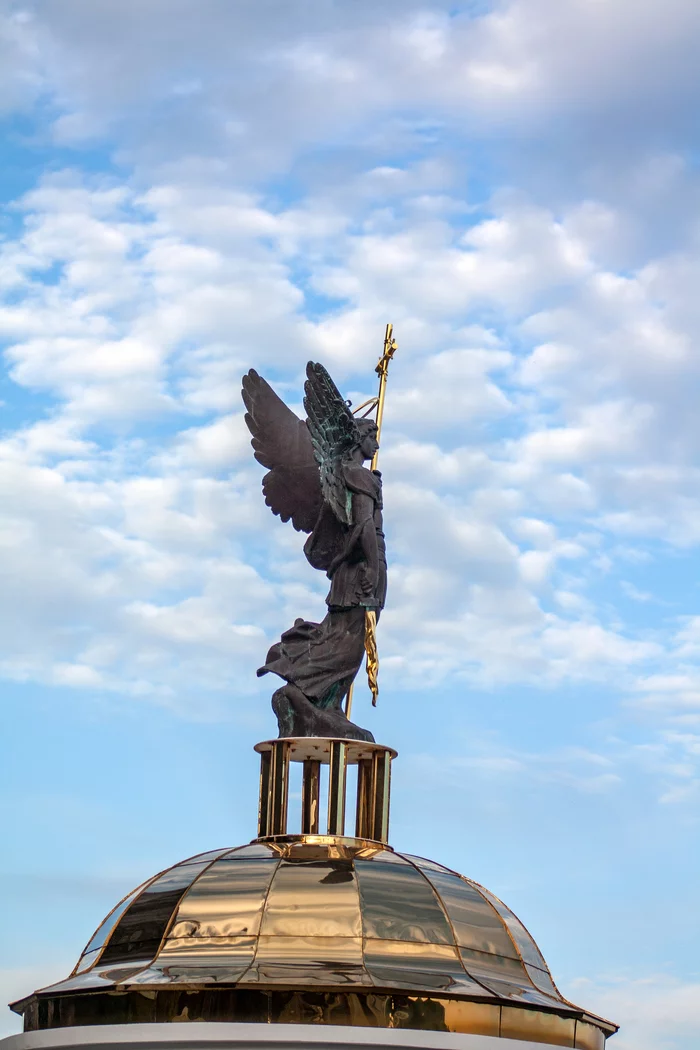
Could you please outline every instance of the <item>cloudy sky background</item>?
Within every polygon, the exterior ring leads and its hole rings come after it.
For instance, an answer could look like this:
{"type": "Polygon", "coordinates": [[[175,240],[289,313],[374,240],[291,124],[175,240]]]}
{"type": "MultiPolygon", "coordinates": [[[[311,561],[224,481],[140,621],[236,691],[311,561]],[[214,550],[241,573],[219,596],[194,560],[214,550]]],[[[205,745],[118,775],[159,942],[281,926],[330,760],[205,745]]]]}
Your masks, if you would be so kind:
{"type": "MultiPolygon", "coordinates": [[[[700,1030],[697,887],[700,792],[700,176],[698,165],[700,6],[692,0],[505,0],[493,3],[300,0],[39,0],[0,4],[2,433],[0,444],[1,669],[7,734],[3,763],[3,1002],[65,975],[102,916],[123,893],[157,870],[197,851],[245,842],[255,833],[256,759],[250,747],[275,731],[268,700],[274,682],[253,676],[267,645],[298,615],[323,615],[324,581],[302,559],[300,536],[268,514],[242,420],[238,379],[252,365],[298,408],[305,361],[320,358],[353,401],[371,395],[385,322],[393,320],[400,349],[393,364],[382,451],[391,575],[389,605],[380,627],[381,697],[376,713],[358,689],[356,719],[402,752],[396,764],[392,843],[454,866],[502,895],[533,931],[565,995],[623,1024],[616,1050],[691,1050],[700,1030]]],[[[5,1012],[3,1032],[17,1031],[18,1019],[5,1012]]]]}

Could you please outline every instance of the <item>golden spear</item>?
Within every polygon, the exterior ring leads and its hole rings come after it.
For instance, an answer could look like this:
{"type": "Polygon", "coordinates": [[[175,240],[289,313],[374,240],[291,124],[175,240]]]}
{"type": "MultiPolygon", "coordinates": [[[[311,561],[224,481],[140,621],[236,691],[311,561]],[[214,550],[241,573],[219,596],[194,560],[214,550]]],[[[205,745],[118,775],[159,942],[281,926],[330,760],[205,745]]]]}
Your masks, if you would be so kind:
{"type": "MultiPolygon", "coordinates": [[[[379,444],[383,419],[386,387],[389,363],[398,347],[393,337],[393,324],[387,323],[385,333],[383,351],[375,370],[379,377],[379,390],[377,396],[366,401],[355,410],[355,415],[364,408],[376,406],[377,441],[379,444]]],[[[378,691],[378,673],[379,665],[376,638],[376,609],[365,609],[365,635],[366,669],[369,687],[372,693],[372,705],[376,706],[378,691]]],[[[348,691],[345,711],[346,717],[350,717],[354,687],[354,680],[348,691]]],[[[376,469],[378,461],[379,447],[371,460],[371,471],[376,469]]]]}

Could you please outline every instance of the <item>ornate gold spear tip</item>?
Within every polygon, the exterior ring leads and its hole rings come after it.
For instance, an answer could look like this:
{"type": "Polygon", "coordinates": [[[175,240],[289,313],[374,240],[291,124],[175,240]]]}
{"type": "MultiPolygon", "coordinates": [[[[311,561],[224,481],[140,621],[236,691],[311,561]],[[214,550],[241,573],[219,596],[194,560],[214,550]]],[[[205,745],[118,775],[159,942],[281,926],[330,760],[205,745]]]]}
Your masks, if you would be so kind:
{"type": "MultiPolygon", "coordinates": [[[[380,378],[377,400],[377,414],[376,418],[377,430],[377,440],[379,443],[383,419],[386,386],[389,364],[398,348],[397,344],[393,337],[393,327],[392,323],[387,323],[384,338],[383,352],[375,369],[380,378]]],[[[371,462],[371,469],[376,470],[378,458],[378,449],[371,462]]]]}
{"type": "Polygon", "coordinates": [[[388,363],[393,357],[395,352],[399,346],[393,338],[393,324],[387,322],[385,333],[383,354],[378,363],[375,370],[380,375],[385,374],[388,369],[388,363]]]}

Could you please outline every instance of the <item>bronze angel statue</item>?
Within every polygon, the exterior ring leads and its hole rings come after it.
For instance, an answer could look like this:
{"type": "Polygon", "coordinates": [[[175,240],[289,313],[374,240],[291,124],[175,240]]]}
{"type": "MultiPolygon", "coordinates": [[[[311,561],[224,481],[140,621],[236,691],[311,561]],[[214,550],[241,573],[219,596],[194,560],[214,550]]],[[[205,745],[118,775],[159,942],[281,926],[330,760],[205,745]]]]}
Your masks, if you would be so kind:
{"type": "Polygon", "coordinates": [[[326,615],[320,624],[299,618],[270,649],[258,674],[275,673],[285,682],[271,698],[278,721],[280,737],[315,736],[373,740],[372,734],[348,721],[342,704],[362,663],[365,647],[365,621],[367,609],[378,616],[384,604],[386,591],[386,560],[382,518],[381,474],[363,466],[378,450],[376,421],[354,416],[323,365],[311,362],[307,365],[304,404],[308,419],[300,420],[254,369],[244,376],[242,394],[255,457],[268,471],[261,482],[267,506],[285,522],[290,520],[296,530],[309,534],[303,550],[312,567],[325,571],[330,581],[326,615]]]}

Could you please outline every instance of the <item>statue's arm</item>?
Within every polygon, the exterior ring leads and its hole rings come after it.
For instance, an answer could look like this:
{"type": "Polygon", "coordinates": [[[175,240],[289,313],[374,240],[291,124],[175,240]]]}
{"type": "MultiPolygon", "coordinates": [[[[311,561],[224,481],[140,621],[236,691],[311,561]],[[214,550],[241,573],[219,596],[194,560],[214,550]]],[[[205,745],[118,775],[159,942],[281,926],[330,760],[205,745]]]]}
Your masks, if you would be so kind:
{"type": "Polygon", "coordinates": [[[379,565],[379,556],[376,531],[374,521],[375,501],[368,495],[356,492],[353,496],[353,519],[359,530],[358,542],[369,570],[371,581],[376,582],[379,565]]]}
{"type": "Polygon", "coordinates": [[[330,578],[342,562],[348,560],[359,547],[368,570],[368,592],[374,588],[378,576],[379,556],[376,532],[374,521],[374,500],[366,494],[355,492],[352,498],[352,524],[342,548],[330,563],[327,574],[330,578]]]}

